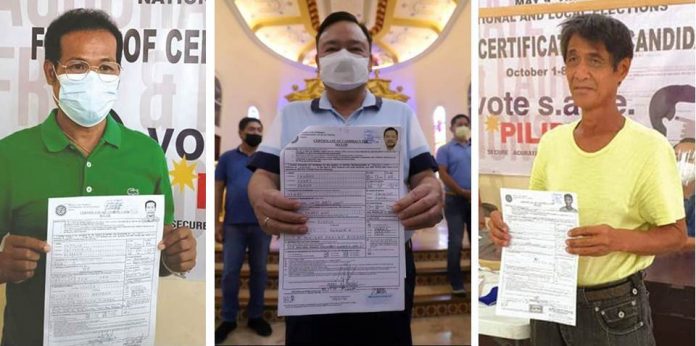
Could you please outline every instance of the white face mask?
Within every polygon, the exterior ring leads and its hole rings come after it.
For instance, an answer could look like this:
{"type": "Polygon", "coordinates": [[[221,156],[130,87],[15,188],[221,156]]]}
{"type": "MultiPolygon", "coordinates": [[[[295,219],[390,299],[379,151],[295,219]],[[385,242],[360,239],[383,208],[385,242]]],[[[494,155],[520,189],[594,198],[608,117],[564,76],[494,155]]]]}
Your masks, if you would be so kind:
{"type": "Polygon", "coordinates": [[[456,138],[461,140],[466,141],[469,139],[471,134],[471,130],[466,126],[460,126],[455,129],[455,136],[456,138]]]}
{"type": "Polygon", "coordinates": [[[339,51],[319,58],[320,74],[320,78],[325,85],[333,89],[342,91],[354,89],[368,82],[369,72],[369,58],[351,53],[344,49],[339,51]]]}
{"type": "Polygon", "coordinates": [[[93,127],[102,121],[108,114],[117,99],[117,94],[120,77],[115,75],[101,75],[101,78],[95,71],[89,71],[85,77],[81,80],[73,80],[69,78],[67,74],[56,75],[60,85],[59,97],[52,96],[62,111],[67,116],[74,122],[83,127],[93,127]]]}
{"type": "Polygon", "coordinates": [[[678,161],[678,168],[683,186],[685,186],[695,179],[695,174],[696,170],[693,162],[678,161]]]}
{"type": "Polygon", "coordinates": [[[686,186],[695,179],[694,151],[677,151],[677,166],[683,186],[686,186]]]}

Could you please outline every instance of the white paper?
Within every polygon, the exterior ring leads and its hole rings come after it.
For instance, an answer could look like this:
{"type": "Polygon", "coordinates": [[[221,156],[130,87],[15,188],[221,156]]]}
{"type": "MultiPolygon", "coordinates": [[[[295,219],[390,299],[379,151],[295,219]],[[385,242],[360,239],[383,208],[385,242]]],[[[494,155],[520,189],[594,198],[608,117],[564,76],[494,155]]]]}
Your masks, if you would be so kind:
{"type": "Polygon", "coordinates": [[[556,322],[572,326],[576,325],[576,299],[578,256],[566,253],[567,232],[579,225],[577,208],[577,198],[575,193],[501,189],[501,197],[503,218],[510,230],[510,245],[502,250],[499,292],[495,314],[556,322]],[[571,207],[567,207],[564,196],[569,193],[572,197],[571,207]]]}
{"type": "Polygon", "coordinates": [[[50,198],[48,204],[48,220],[47,241],[51,246],[51,251],[47,254],[46,271],[44,326],[44,345],[154,345],[160,254],[156,244],[162,239],[164,210],[164,199],[162,195],[144,195],[140,196],[115,196],[50,198]]]}
{"type": "Polygon", "coordinates": [[[300,201],[302,205],[300,212],[308,217],[309,232],[304,235],[281,235],[278,314],[282,316],[358,312],[393,311],[404,309],[404,284],[405,271],[404,248],[404,229],[390,207],[406,192],[402,171],[401,139],[405,136],[398,127],[399,143],[391,151],[386,148],[383,137],[385,127],[324,127],[312,126],[307,128],[281,152],[281,187],[285,196],[300,201]]]}

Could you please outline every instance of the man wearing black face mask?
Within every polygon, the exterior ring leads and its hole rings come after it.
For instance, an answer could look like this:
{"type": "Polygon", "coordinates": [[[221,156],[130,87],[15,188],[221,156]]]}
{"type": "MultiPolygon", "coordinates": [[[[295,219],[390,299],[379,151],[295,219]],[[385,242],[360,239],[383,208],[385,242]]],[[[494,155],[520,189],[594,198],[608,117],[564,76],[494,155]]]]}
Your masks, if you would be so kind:
{"type": "Polygon", "coordinates": [[[261,336],[269,336],[272,332],[270,325],[262,318],[265,288],[267,277],[266,267],[271,237],[262,231],[254,214],[247,195],[247,188],[252,172],[246,168],[250,157],[261,143],[263,126],[258,119],[247,117],[239,121],[239,133],[242,143],[235,149],[222,154],[215,170],[215,196],[216,240],[223,243],[224,270],[221,284],[223,293],[222,316],[223,321],[216,330],[215,339],[217,344],[223,342],[229,333],[235,329],[239,304],[238,295],[240,283],[240,273],[247,247],[249,251],[249,266],[251,275],[249,284],[250,296],[248,307],[248,326],[261,336]],[[219,218],[222,204],[222,197],[226,191],[224,223],[221,223],[219,218]]]}

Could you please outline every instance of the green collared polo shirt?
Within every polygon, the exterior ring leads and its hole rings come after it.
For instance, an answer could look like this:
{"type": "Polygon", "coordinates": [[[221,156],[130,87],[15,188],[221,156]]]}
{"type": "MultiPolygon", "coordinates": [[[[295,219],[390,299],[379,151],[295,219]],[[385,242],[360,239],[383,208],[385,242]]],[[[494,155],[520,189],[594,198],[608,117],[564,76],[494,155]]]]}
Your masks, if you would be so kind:
{"type": "MultiPolygon", "coordinates": [[[[47,224],[47,206],[49,197],[66,197],[141,194],[163,194],[165,198],[165,224],[172,224],[174,207],[167,164],[163,151],[157,142],[144,134],[129,129],[118,123],[109,114],[103,137],[87,158],[71,143],[59,127],[56,120],[57,110],[53,110],[47,119],[40,125],[16,132],[0,141],[0,238],[9,233],[46,240],[47,224]]],[[[18,284],[7,283],[6,290],[7,302],[4,315],[3,345],[42,345],[45,272],[45,257],[41,257],[34,277],[18,284]]]]}

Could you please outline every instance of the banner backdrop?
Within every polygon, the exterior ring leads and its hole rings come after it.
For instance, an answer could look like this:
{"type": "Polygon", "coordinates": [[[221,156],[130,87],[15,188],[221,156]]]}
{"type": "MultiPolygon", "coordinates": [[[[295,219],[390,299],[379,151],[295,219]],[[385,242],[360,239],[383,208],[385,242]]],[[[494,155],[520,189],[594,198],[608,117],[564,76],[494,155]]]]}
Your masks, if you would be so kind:
{"type": "MultiPolygon", "coordinates": [[[[567,12],[479,19],[480,37],[478,42],[480,93],[479,103],[480,173],[512,175],[529,175],[540,136],[553,127],[579,119],[580,111],[573,103],[567,85],[560,44],[560,23],[578,12],[567,12]]],[[[619,87],[617,105],[622,114],[662,133],[673,144],[686,137],[694,137],[695,36],[694,21],[696,14],[694,5],[662,5],[641,7],[591,11],[615,17],[627,25],[632,32],[635,47],[633,60],[628,76],[619,87]]],[[[481,0],[481,8],[531,3],[536,1],[509,1],[481,0]]]]}
{"type": "Polygon", "coordinates": [[[44,33],[51,21],[67,10],[79,7],[103,9],[113,17],[124,37],[123,68],[115,111],[127,127],[145,133],[158,142],[165,152],[169,166],[175,205],[175,227],[187,226],[192,229],[198,241],[198,256],[196,268],[188,277],[205,280],[205,186],[206,176],[205,153],[205,73],[206,53],[205,0],[164,1],[158,0],[90,0],[37,0],[23,1],[1,0],[0,5],[0,102],[3,108],[0,114],[0,139],[18,130],[40,124],[55,106],[50,89],[43,74],[44,50],[44,33]]]}

